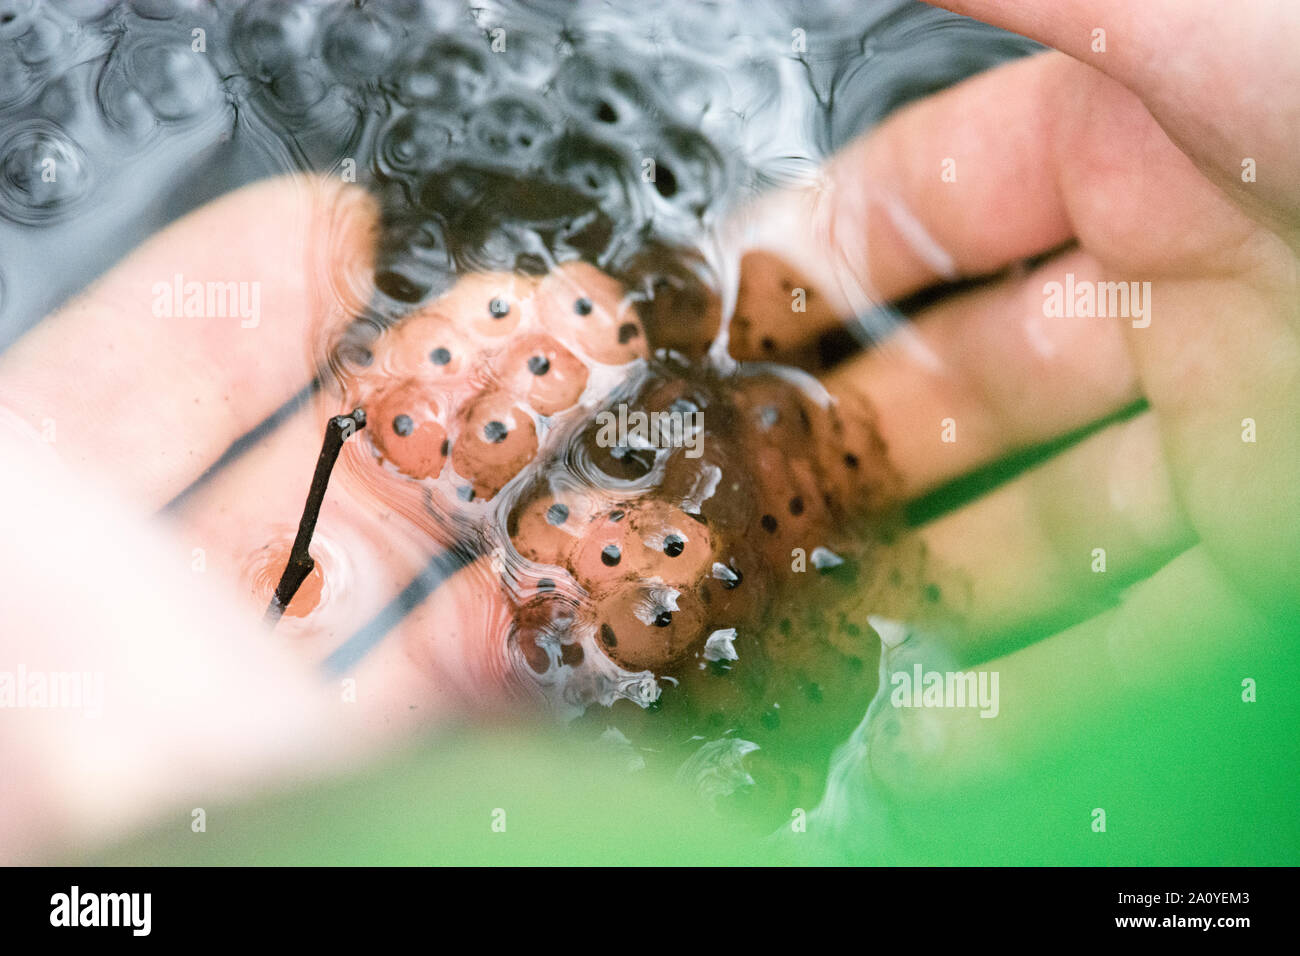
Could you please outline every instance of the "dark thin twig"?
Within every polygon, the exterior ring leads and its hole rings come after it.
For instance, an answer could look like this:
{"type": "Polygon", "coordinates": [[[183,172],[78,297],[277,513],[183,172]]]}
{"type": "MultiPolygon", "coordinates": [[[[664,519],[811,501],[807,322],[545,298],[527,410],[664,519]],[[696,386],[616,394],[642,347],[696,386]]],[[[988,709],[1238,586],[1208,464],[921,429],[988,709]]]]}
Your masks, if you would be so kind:
{"type": "Polygon", "coordinates": [[[363,409],[357,408],[349,415],[335,416],[328,421],[323,443],[296,536],[286,565],[266,613],[265,621],[273,626],[277,622],[305,579],[315,567],[315,562],[308,551],[332,471],[345,441],[355,432],[365,427],[366,417],[363,409]]]}

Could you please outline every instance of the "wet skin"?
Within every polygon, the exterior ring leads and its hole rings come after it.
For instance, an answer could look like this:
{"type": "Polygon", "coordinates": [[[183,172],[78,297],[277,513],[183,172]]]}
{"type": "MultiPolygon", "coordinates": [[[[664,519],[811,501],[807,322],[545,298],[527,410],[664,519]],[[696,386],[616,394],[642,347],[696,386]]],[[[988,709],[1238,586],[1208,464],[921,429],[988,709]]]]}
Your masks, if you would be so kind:
{"type": "MultiPolygon", "coordinates": [[[[1103,532],[1114,556],[1109,581],[1143,582],[1114,613],[1084,621],[1061,639],[1012,652],[1000,661],[1004,694],[1017,693],[1025,705],[989,730],[946,725],[943,748],[877,768],[893,787],[939,786],[976,772],[992,737],[1000,753],[1018,758],[1054,746],[1054,717],[1102,706],[1108,695],[1124,693],[1108,655],[1117,619],[1144,637],[1122,645],[1124,674],[1162,674],[1210,659],[1223,642],[1196,619],[1151,618],[1144,596],[1182,593],[1217,600],[1249,619],[1281,619],[1294,611],[1296,526],[1296,253],[1294,175],[1277,123],[1221,85],[1215,109],[1188,108],[1189,96],[1123,50],[1093,66],[1077,39],[1089,5],[1073,2],[1039,18],[975,3],[960,5],[1060,44],[1077,58],[1047,55],[994,71],[906,110],[833,162],[827,174],[845,212],[830,251],[823,236],[786,228],[771,243],[838,317],[852,304],[819,264],[849,259],[864,290],[889,301],[957,275],[994,280],[915,316],[916,337],[938,364],[918,360],[916,351],[880,349],[829,374],[829,385],[866,394],[905,499],[1009,452],[1056,437],[1143,400],[1148,410],[1089,438],[1053,463],[910,536],[975,582],[959,651],[972,661],[1005,654],[1004,632],[1051,615],[1101,583],[1072,560],[1103,532]],[[1171,319],[1140,330],[1109,322],[1042,323],[1042,283],[1067,271],[1097,279],[1148,277],[1171,319]],[[1283,173],[1253,187],[1210,144],[1248,140],[1283,173]],[[877,198],[879,183],[950,257],[942,269],[877,198]],[[930,173],[960,144],[970,168],[999,174],[959,177],[952,190],[938,190],[930,173]],[[1239,423],[1245,418],[1271,423],[1276,442],[1248,461],[1239,423]],[[1025,275],[1002,269],[1068,244],[1068,250],[1025,275]],[[935,438],[945,417],[955,420],[960,438],[944,448],[935,438]]],[[[185,493],[172,513],[188,541],[202,541],[208,573],[255,620],[265,602],[245,587],[250,557],[291,536],[326,417],[338,399],[325,388],[285,406],[322,372],[324,358],[303,344],[322,341],[364,307],[377,217],[364,195],[293,180],[264,184],[224,198],[167,230],[6,354],[0,367],[3,402],[37,431],[47,418],[59,422],[58,456],[75,471],[111,486],[143,520],[185,493]],[[152,280],[178,268],[199,280],[261,276],[263,321],[256,330],[213,324],[158,326],[147,321],[152,280]],[[205,479],[214,462],[279,408],[279,424],[205,479]],[[70,387],[65,355],[91,355],[70,387]],[[213,245],[211,235],[241,235],[245,242],[213,245]]],[[[359,472],[339,483],[322,513],[324,583],[318,617],[287,618],[282,636],[311,666],[394,607],[400,610],[355,673],[378,692],[362,698],[377,727],[419,722],[472,708],[515,710],[509,657],[487,639],[514,620],[490,565],[479,578],[492,588],[409,590],[431,564],[428,536],[407,535],[429,507],[420,493],[380,498],[359,472]]],[[[1269,48],[1294,34],[1294,18],[1249,15],[1222,25],[1221,37],[1269,48]]],[[[783,210],[817,198],[779,196],[764,214],[788,227],[783,210]]],[[[893,743],[896,754],[922,754],[906,725],[893,743]]],[[[1129,28],[1151,38],[1178,32],[1136,21],[1129,28]]],[[[765,343],[761,318],[748,312],[752,342],[765,343]]],[[[1193,44],[1208,76],[1224,71],[1193,44]]],[[[1271,104],[1291,102],[1283,74],[1271,104]]]]}

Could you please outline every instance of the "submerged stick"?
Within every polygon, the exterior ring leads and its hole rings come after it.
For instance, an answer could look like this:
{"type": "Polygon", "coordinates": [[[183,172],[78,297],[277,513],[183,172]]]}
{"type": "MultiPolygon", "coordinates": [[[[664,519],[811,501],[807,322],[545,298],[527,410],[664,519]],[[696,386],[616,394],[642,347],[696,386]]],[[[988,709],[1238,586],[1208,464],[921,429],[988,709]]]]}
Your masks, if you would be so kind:
{"type": "Polygon", "coordinates": [[[303,582],[315,567],[315,562],[308,551],[332,471],[345,441],[354,433],[365,427],[366,417],[363,409],[357,408],[349,415],[335,416],[329,420],[321,449],[296,536],[286,565],[265,615],[265,621],[272,626],[277,623],[303,582]]]}

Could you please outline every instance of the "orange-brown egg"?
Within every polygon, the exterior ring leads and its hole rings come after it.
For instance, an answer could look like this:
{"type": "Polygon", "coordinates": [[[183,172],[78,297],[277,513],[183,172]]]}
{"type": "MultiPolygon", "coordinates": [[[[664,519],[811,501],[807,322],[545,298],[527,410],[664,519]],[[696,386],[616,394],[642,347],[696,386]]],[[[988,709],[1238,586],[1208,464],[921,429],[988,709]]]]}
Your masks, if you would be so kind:
{"type": "Polygon", "coordinates": [[[596,641],[607,656],[625,669],[661,671],[681,659],[695,644],[704,639],[704,615],[698,599],[692,594],[669,587],[649,584],[615,586],[596,593],[585,610],[597,629],[596,641]]]}
{"type": "Polygon", "coordinates": [[[742,379],[740,388],[735,396],[735,403],[740,414],[747,441],[778,448],[786,454],[795,449],[807,448],[814,435],[816,420],[826,414],[794,384],[776,377],[762,376],[742,379]]]}
{"type": "Polygon", "coordinates": [[[567,566],[572,552],[581,541],[591,519],[594,503],[592,497],[576,493],[554,493],[547,490],[526,499],[516,508],[511,525],[512,542],[521,556],[540,563],[567,566]]]}
{"type": "Polygon", "coordinates": [[[759,493],[755,503],[758,519],[754,538],[763,551],[766,560],[778,565],[790,563],[792,548],[802,548],[808,554],[816,547],[825,544],[833,528],[830,510],[825,502],[815,468],[810,459],[789,456],[773,446],[756,449],[754,467],[759,493]]]}
{"type": "Polygon", "coordinates": [[[707,524],[669,503],[656,499],[644,499],[629,507],[629,520],[635,542],[640,548],[633,557],[640,574],[676,581],[692,581],[707,573],[714,560],[713,542],[707,524]]]}
{"type": "Polygon", "coordinates": [[[457,326],[467,328],[475,335],[488,339],[499,339],[512,334],[534,311],[533,297],[538,283],[537,279],[510,273],[494,272],[490,273],[468,273],[460,276],[450,290],[435,302],[438,310],[454,317],[457,326]]]}
{"type": "Polygon", "coordinates": [[[576,607],[572,600],[556,591],[547,589],[532,597],[516,611],[511,638],[521,653],[528,667],[538,674],[546,673],[553,665],[576,667],[582,663],[585,655],[572,626],[576,615],[576,607]]]}
{"type": "Polygon", "coordinates": [[[588,381],[588,366],[552,336],[533,333],[513,343],[495,357],[493,363],[494,372],[507,388],[524,398],[532,409],[542,415],[554,415],[573,406],[582,394],[588,381]]]}
{"type": "Polygon", "coordinates": [[[568,566],[584,589],[591,591],[604,588],[618,581],[636,582],[645,577],[643,548],[627,517],[627,508],[617,507],[596,517],[588,524],[581,540],[571,552],[568,566]]]}
{"type": "Polygon", "coordinates": [[[468,480],[475,497],[490,500],[534,458],[539,447],[535,425],[528,412],[516,405],[510,396],[501,392],[487,392],[473,402],[464,410],[452,450],[452,462],[457,474],[468,480]]]}
{"type": "Polygon", "coordinates": [[[371,403],[367,433],[382,457],[408,477],[420,479],[437,477],[441,472],[449,451],[447,433],[439,406],[430,397],[427,389],[419,381],[407,381],[382,393],[379,398],[371,403]]]}
{"type": "Polygon", "coordinates": [[[375,344],[374,375],[417,376],[428,377],[433,381],[458,375],[472,366],[477,347],[466,333],[456,325],[454,317],[439,308],[426,308],[404,319],[384,334],[375,344]]]}

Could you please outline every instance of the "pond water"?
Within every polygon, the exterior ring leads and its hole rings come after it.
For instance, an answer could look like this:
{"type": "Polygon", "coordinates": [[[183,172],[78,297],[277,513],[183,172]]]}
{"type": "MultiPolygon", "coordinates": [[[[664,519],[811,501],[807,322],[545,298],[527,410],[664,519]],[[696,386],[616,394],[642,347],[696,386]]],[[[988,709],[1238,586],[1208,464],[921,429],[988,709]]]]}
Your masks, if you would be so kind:
{"type": "MultiPolygon", "coordinates": [[[[924,566],[875,567],[871,547],[891,534],[887,519],[858,524],[855,515],[890,478],[883,467],[845,451],[844,430],[870,429],[869,409],[831,409],[807,372],[770,363],[737,365],[725,354],[740,260],[726,228],[763,191],[810,183],[824,158],[902,104],[1033,47],[1027,42],[916,4],[895,2],[462,3],[440,0],[340,3],[0,0],[0,348],[11,342],[170,220],[245,183],[298,169],[331,173],[373,191],[383,206],[383,233],[367,307],[344,332],[307,344],[321,356],[325,394],[368,408],[371,431],[340,464],[343,478],[410,505],[412,524],[470,562],[508,587],[516,614],[501,642],[502,666],[634,766],[661,761],[706,796],[776,808],[815,803],[834,747],[848,739],[875,692],[878,649],[870,602],[884,588],[925,588],[924,566]],[[409,350],[438,367],[514,362],[492,382],[514,381],[528,402],[503,399],[471,376],[429,393],[426,368],[403,380],[409,350]],[[645,435],[599,440],[593,413],[622,411],[625,433],[629,413],[676,414],[677,441],[665,448],[645,435]],[[782,597],[782,573],[796,544],[807,543],[815,582],[782,597]],[[411,319],[459,295],[484,324],[411,319]],[[517,285],[473,287],[457,280],[480,273],[517,275],[517,285]],[[573,514],[588,522],[583,537],[545,542],[573,514]],[[590,320],[571,334],[556,330],[555,310],[590,320]],[[619,283],[602,299],[600,278],[573,270],[590,263],[619,283]],[[692,653],[661,652],[665,632],[692,653]],[[718,302],[716,326],[701,319],[718,302]]],[[[890,331],[898,316],[872,309],[835,348],[857,348],[890,331]]]]}

